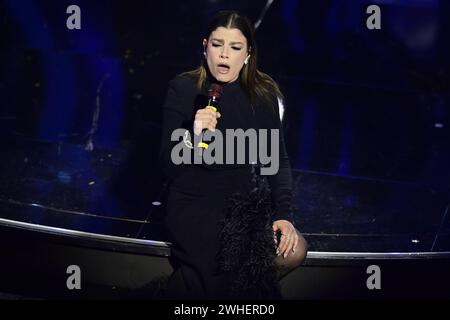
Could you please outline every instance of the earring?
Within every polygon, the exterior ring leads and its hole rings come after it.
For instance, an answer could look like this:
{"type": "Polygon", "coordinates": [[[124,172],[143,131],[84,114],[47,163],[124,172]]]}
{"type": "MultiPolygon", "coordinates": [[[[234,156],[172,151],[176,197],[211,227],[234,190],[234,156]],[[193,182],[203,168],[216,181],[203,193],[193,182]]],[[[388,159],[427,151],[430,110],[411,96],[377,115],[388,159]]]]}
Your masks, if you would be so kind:
{"type": "Polygon", "coordinates": [[[244,62],[245,65],[249,64],[248,63],[248,57],[244,62]]]}

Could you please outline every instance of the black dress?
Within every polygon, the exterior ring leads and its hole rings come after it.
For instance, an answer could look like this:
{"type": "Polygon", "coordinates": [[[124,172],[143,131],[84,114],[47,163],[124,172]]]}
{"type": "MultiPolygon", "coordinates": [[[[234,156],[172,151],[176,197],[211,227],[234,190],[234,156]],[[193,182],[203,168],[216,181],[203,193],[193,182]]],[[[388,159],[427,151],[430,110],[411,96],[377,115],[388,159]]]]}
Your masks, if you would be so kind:
{"type": "MultiPolygon", "coordinates": [[[[242,290],[253,286],[257,296],[262,290],[255,285],[265,282],[257,278],[273,268],[272,260],[276,257],[270,222],[282,219],[292,221],[292,182],[289,159],[286,153],[282,130],[280,130],[279,151],[279,169],[277,174],[268,176],[262,180],[255,181],[255,164],[188,164],[174,165],[171,160],[171,150],[179,141],[171,141],[172,131],[178,128],[184,128],[190,132],[190,138],[193,142],[193,120],[197,110],[205,107],[206,92],[197,90],[195,79],[183,74],[171,80],[163,109],[163,120],[160,159],[163,170],[170,180],[166,201],[166,211],[165,222],[172,242],[171,259],[174,266],[174,272],[168,283],[168,298],[221,298],[236,297],[236,290],[245,296],[242,290]],[[259,201],[267,196],[268,187],[270,204],[266,201],[259,201]],[[267,211],[268,207],[271,212],[263,217],[259,211],[267,211]],[[267,189],[261,186],[266,182],[267,189]],[[242,271],[244,264],[246,269],[242,271]]],[[[281,129],[277,99],[271,106],[259,104],[253,106],[238,80],[224,85],[218,111],[222,114],[216,128],[225,134],[225,129],[281,129]]]]}

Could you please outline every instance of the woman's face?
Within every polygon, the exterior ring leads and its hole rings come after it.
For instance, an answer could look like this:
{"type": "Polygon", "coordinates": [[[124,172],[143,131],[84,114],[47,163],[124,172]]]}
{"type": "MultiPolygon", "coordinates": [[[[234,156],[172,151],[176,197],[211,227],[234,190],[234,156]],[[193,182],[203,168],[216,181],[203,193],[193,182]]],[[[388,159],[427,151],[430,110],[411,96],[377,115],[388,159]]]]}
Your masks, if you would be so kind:
{"type": "Polygon", "coordinates": [[[247,40],[240,30],[236,28],[230,28],[220,27],[213,31],[208,40],[204,39],[202,44],[205,46],[206,58],[209,69],[211,73],[218,81],[225,82],[232,82],[238,79],[240,72],[244,65],[244,62],[248,55],[247,40]]]}

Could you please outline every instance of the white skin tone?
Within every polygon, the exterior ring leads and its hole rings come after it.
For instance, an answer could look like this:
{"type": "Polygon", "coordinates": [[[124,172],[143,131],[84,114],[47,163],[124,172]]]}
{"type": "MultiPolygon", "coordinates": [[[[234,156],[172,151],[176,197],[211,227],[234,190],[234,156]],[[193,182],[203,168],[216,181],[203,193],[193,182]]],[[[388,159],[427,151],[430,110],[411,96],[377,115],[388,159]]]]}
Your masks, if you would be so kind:
{"type": "MultiPolygon", "coordinates": [[[[210,73],[220,82],[229,83],[237,80],[242,69],[245,65],[245,61],[250,58],[250,50],[247,45],[247,40],[240,30],[236,28],[231,28],[219,27],[212,32],[209,39],[203,39],[203,45],[205,49],[205,56],[210,73]],[[226,64],[230,69],[220,67],[221,64],[226,64]]],[[[274,240],[277,250],[277,256],[288,257],[291,252],[294,253],[299,241],[299,235],[293,225],[288,220],[278,220],[273,222],[274,240]],[[281,231],[282,236],[279,245],[276,238],[276,231],[281,231]]],[[[199,135],[203,129],[208,129],[214,131],[217,124],[217,120],[221,117],[220,113],[207,108],[197,110],[194,122],[194,133],[199,135]]]]}
{"type": "Polygon", "coordinates": [[[229,83],[237,80],[245,61],[250,54],[247,45],[247,40],[240,30],[236,28],[230,28],[220,27],[212,32],[208,40],[204,38],[203,45],[205,48],[207,64],[212,75],[219,81],[229,83]],[[227,73],[220,72],[219,65],[222,64],[227,64],[230,68],[227,73]]]}

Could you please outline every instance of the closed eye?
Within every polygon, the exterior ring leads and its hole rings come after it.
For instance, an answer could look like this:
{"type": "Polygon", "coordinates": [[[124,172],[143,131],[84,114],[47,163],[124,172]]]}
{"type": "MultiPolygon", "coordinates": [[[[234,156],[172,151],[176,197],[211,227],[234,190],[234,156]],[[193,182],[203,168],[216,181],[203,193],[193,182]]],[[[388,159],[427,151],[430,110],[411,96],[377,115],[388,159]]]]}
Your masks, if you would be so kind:
{"type": "MultiPolygon", "coordinates": [[[[240,47],[232,47],[233,50],[239,51],[243,48],[240,47]]],[[[213,43],[212,46],[214,47],[218,47],[222,46],[221,44],[213,43]]]]}

